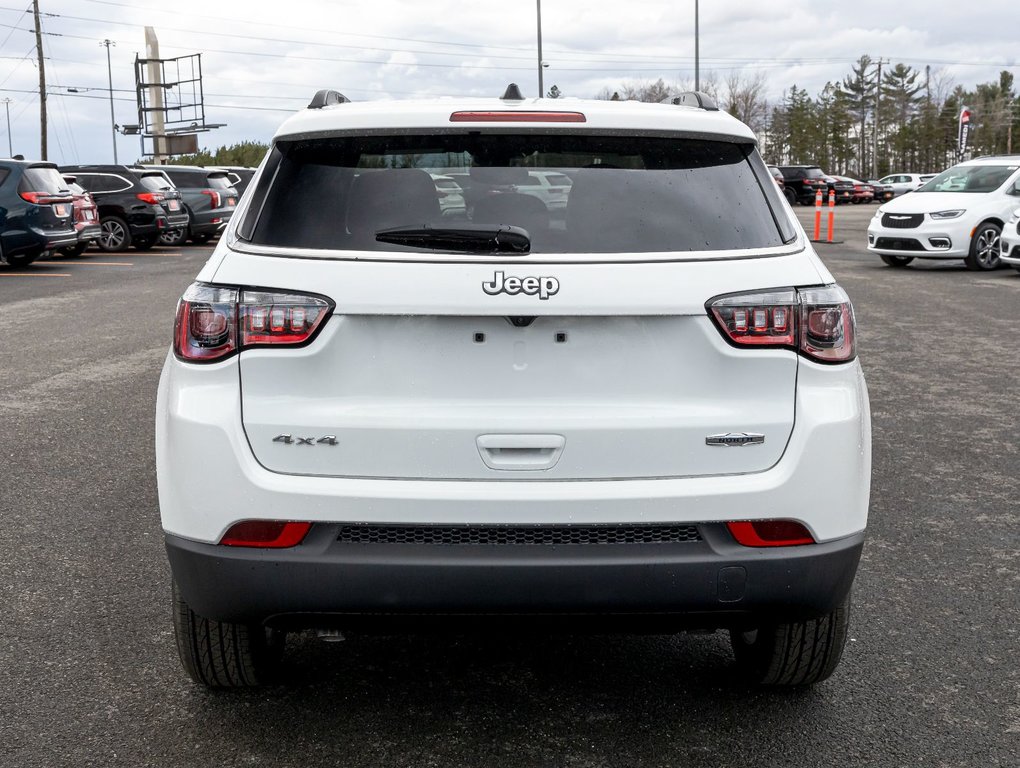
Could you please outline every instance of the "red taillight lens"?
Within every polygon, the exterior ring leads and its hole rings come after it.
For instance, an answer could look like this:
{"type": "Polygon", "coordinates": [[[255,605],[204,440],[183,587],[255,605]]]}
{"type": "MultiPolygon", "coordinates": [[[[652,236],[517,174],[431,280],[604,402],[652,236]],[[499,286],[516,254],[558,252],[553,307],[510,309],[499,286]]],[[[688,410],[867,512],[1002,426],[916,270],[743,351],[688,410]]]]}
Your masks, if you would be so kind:
{"type": "Polygon", "coordinates": [[[224,358],[241,349],[258,346],[297,346],[309,342],[323,325],[334,307],[332,303],[321,297],[299,294],[219,287],[195,282],[185,293],[178,306],[174,338],[174,352],[180,359],[191,362],[210,362],[224,358]]]}
{"type": "Polygon", "coordinates": [[[306,295],[244,290],[239,313],[241,342],[243,347],[267,345],[295,345],[304,343],[312,337],[325,321],[331,310],[331,304],[322,298],[306,295]]]}
{"type": "Polygon", "coordinates": [[[817,288],[793,289],[725,296],[708,303],[709,312],[726,338],[737,347],[784,347],[793,349],[816,361],[834,363],[846,362],[855,358],[855,321],[851,301],[840,287],[834,285],[817,288]]]}
{"type": "Polygon", "coordinates": [[[758,521],[727,522],[727,526],[736,541],[743,546],[754,547],[766,547],[795,546],[815,543],[810,531],[801,523],[788,520],[766,520],[758,521]]]}
{"type": "Polygon", "coordinates": [[[311,526],[311,522],[301,522],[266,520],[250,520],[237,523],[230,527],[220,540],[221,545],[240,547],[284,548],[295,546],[303,541],[311,526]]]}
{"type": "Polygon", "coordinates": [[[733,343],[744,346],[794,346],[795,334],[792,320],[796,310],[797,301],[796,292],[791,290],[746,294],[724,297],[711,303],[710,310],[718,325],[733,343]]]}
{"type": "Polygon", "coordinates": [[[174,338],[174,352],[180,359],[195,362],[209,362],[226,357],[237,350],[236,324],[238,290],[233,288],[222,288],[194,282],[187,290],[178,304],[174,338]]]}
{"type": "Polygon", "coordinates": [[[213,189],[202,189],[201,193],[210,197],[210,207],[214,209],[221,207],[221,197],[219,192],[213,189]]]}
{"type": "Polygon", "coordinates": [[[136,198],[142,201],[153,205],[162,203],[165,198],[162,194],[150,192],[144,193],[137,193],[136,198]]]}
{"type": "Polygon", "coordinates": [[[47,192],[38,192],[27,191],[23,192],[19,192],[19,196],[24,200],[33,204],[41,205],[45,205],[57,203],[69,203],[73,202],[73,198],[69,193],[61,194],[55,194],[47,192]]]}

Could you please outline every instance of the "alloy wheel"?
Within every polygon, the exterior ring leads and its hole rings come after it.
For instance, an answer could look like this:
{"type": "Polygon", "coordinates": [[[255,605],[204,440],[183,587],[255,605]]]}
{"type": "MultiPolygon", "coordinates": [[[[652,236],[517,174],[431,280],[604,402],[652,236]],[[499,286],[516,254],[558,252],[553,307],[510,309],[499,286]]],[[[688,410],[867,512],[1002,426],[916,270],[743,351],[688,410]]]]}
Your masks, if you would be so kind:
{"type": "Polygon", "coordinates": [[[976,259],[980,266],[985,269],[993,269],[998,266],[999,259],[1000,235],[997,229],[992,227],[985,227],[978,233],[976,243],[976,259]]]}
{"type": "Polygon", "coordinates": [[[110,220],[102,222],[100,240],[102,246],[104,250],[116,250],[122,247],[126,241],[127,233],[124,227],[119,222],[110,220]]]}

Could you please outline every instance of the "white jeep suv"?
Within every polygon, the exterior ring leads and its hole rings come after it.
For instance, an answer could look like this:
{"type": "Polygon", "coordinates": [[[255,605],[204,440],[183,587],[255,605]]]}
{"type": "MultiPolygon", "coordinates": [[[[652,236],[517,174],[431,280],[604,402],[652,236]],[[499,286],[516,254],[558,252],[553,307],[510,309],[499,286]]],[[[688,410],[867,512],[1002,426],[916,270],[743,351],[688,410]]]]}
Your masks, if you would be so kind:
{"type": "Polygon", "coordinates": [[[1000,266],[1000,236],[1005,222],[1020,203],[1020,155],[981,158],[959,164],[945,171],[908,196],[896,198],[878,209],[868,228],[868,250],[879,255],[886,265],[903,268],[915,259],[963,259],[968,268],[974,270],[993,270],[1000,266]]]}
{"type": "Polygon", "coordinates": [[[179,303],[173,342],[160,381],[155,421],[160,512],[174,581],[176,639],[183,666],[196,681],[214,687],[255,685],[271,677],[288,631],[520,625],[561,621],[571,628],[728,630],[744,678],[766,684],[809,685],[833,673],[846,639],[850,591],[862,547],[870,490],[870,415],[849,300],[813,251],[760,157],[751,131],[698,93],[667,103],[523,100],[514,86],[501,99],[352,103],[334,91],[320,91],[307,109],[286,121],[214,253],[179,303]],[[534,168],[562,174],[571,181],[562,216],[524,192],[534,168]],[[460,217],[443,216],[431,174],[470,174],[470,198],[460,217]]]}

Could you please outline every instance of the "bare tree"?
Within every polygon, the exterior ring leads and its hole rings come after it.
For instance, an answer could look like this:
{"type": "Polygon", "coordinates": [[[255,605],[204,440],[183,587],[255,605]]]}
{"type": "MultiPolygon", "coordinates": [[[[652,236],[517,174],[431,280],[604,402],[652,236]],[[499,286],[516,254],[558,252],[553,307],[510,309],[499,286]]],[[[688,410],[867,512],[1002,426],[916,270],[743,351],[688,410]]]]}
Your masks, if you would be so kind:
{"type": "Polygon", "coordinates": [[[765,96],[768,84],[767,76],[763,72],[759,72],[750,77],[745,78],[741,72],[733,72],[727,77],[725,85],[726,93],[722,101],[721,107],[746,124],[757,133],[764,128],[769,112],[769,106],[765,96]]]}

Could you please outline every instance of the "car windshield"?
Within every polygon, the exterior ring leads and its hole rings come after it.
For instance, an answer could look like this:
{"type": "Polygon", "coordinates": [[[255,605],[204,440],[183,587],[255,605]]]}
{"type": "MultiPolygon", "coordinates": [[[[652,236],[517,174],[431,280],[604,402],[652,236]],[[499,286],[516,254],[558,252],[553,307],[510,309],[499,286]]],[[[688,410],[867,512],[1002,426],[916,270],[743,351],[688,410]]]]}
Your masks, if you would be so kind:
{"type": "Polygon", "coordinates": [[[986,193],[994,191],[1004,184],[1020,167],[1016,165],[982,165],[964,166],[960,165],[952,168],[940,174],[915,191],[919,193],[932,192],[947,192],[986,193]]]}
{"type": "Polygon", "coordinates": [[[805,172],[806,178],[825,178],[826,174],[823,173],[820,168],[808,168],[805,172]]]}
{"type": "Polygon", "coordinates": [[[720,250],[777,247],[796,236],[778,200],[764,164],[751,145],[679,138],[586,135],[474,134],[338,137],[278,142],[273,153],[278,172],[264,174],[254,198],[266,200],[256,211],[257,221],[241,225],[241,236],[261,245],[340,250],[406,250],[415,246],[376,241],[377,232],[398,227],[454,227],[459,223],[490,226],[509,225],[527,230],[533,253],[628,253],[720,250]],[[464,206],[441,205],[433,176],[453,177],[464,194],[464,206]],[[543,173],[555,190],[539,183],[543,173]]]}

